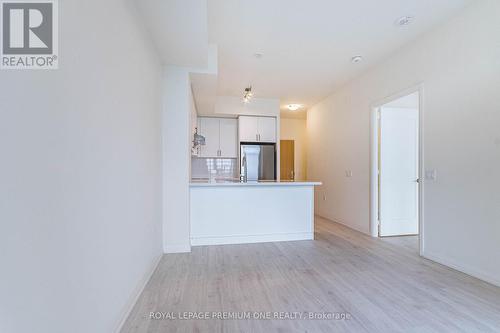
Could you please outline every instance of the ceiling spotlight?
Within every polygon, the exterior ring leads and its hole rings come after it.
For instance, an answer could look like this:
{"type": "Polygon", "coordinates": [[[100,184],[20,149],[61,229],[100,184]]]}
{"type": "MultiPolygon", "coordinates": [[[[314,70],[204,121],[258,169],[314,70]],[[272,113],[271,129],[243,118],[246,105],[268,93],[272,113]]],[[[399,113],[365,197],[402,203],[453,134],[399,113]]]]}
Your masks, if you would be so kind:
{"type": "Polygon", "coordinates": [[[357,56],[353,56],[351,59],[351,62],[354,63],[358,63],[362,61],[363,59],[364,58],[360,55],[355,55],[357,56]]]}
{"type": "Polygon", "coordinates": [[[245,88],[243,97],[243,101],[246,103],[250,102],[250,99],[253,97],[252,88],[250,85],[249,87],[245,88]]]}
{"type": "Polygon", "coordinates": [[[288,107],[287,108],[291,111],[296,111],[302,107],[302,105],[300,104],[290,104],[286,106],[288,107]]]}
{"type": "Polygon", "coordinates": [[[413,17],[411,16],[403,16],[399,18],[398,18],[395,23],[398,26],[406,26],[410,24],[413,20],[413,17]]]}

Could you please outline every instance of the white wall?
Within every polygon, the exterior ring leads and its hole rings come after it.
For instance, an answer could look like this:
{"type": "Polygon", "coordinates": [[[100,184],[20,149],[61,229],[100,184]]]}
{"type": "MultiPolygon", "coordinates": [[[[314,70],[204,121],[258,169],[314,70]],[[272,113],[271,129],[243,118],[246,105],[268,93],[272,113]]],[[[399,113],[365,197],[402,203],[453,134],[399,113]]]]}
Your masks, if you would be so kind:
{"type": "Polygon", "coordinates": [[[171,66],[167,66],[164,71],[164,103],[162,120],[163,136],[163,244],[165,253],[190,252],[189,204],[189,189],[190,171],[191,119],[192,102],[189,73],[185,68],[171,66]]]}
{"type": "Polygon", "coordinates": [[[193,94],[191,88],[189,92],[190,98],[190,118],[191,130],[191,134],[190,141],[192,141],[194,137],[194,134],[198,125],[198,117],[196,105],[193,94]]]}
{"type": "Polygon", "coordinates": [[[163,73],[163,110],[162,114],[163,170],[163,247],[165,253],[189,252],[191,250],[190,239],[189,212],[189,186],[191,171],[191,148],[193,137],[193,126],[196,126],[197,106],[193,94],[194,85],[193,81],[199,82],[200,76],[214,76],[217,72],[217,49],[216,45],[210,45],[208,52],[204,54],[209,64],[205,67],[193,67],[165,66],[163,73]]]}
{"type": "Polygon", "coordinates": [[[475,3],[451,21],[407,46],[361,77],[353,81],[308,111],[308,178],[325,182],[317,192],[317,213],[364,232],[369,233],[370,105],[407,88],[423,82],[423,144],[425,169],[437,169],[438,179],[434,182],[424,181],[424,256],[454,267],[494,283],[500,284],[500,264],[491,257],[500,252],[500,177],[498,171],[500,167],[500,100],[497,95],[500,90],[500,20],[500,1],[486,0],[475,3]],[[345,178],[345,169],[352,169],[353,178],[345,178]],[[321,200],[324,193],[326,200],[321,200]]]}
{"type": "Polygon", "coordinates": [[[122,0],[59,1],[60,25],[60,69],[52,71],[0,71],[0,84],[0,332],[110,332],[116,329],[161,254],[161,205],[160,66],[157,58],[136,20],[132,9],[122,0]]]}
{"type": "Polygon", "coordinates": [[[294,164],[295,180],[306,180],[306,170],[307,158],[306,150],[307,142],[306,119],[286,118],[281,117],[280,126],[280,140],[294,140],[294,164]]]}

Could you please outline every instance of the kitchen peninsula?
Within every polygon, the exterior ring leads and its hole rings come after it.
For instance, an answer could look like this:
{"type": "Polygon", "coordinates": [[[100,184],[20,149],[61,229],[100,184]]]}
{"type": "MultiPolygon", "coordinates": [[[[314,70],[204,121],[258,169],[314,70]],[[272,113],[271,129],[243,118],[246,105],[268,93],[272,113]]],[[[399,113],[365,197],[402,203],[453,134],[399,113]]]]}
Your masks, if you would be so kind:
{"type": "Polygon", "coordinates": [[[318,182],[279,182],[275,181],[253,182],[216,182],[203,181],[190,183],[190,200],[191,246],[204,245],[235,244],[300,240],[314,240],[314,186],[322,184],[318,182]]]}

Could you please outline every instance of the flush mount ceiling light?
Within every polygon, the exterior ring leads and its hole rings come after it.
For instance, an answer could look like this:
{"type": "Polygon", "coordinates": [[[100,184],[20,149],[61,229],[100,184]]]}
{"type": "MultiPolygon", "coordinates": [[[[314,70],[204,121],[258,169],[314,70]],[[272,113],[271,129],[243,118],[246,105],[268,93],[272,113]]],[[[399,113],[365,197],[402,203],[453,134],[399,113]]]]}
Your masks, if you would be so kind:
{"type": "Polygon", "coordinates": [[[295,111],[299,110],[302,106],[301,104],[291,104],[287,105],[287,108],[291,111],[295,111]]]}
{"type": "Polygon", "coordinates": [[[243,97],[243,101],[246,103],[250,102],[251,98],[253,97],[252,88],[250,85],[249,87],[245,88],[243,97]]]}
{"type": "Polygon", "coordinates": [[[355,55],[357,56],[353,56],[351,59],[351,62],[355,64],[356,63],[358,63],[362,61],[363,59],[364,58],[360,55],[355,55]]]}
{"type": "Polygon", "coordinates": [[[403,16],[399,18],[398,18],[395,23],[396,25],[401,27],[409,25],[413,21],[413,17],[411,16],[403,16]]]}

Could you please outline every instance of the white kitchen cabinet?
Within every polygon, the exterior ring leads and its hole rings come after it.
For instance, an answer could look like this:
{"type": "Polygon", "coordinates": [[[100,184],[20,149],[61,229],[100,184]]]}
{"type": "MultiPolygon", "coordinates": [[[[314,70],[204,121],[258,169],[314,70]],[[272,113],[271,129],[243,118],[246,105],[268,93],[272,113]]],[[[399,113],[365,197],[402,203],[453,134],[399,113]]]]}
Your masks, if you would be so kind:
{"type": "Polygon", "coordinates": [[[272,117],[259,117],[259,124],[258,129],[259,133],[259,142],[266,142],[275,143],[276,141],[276,118],[272,117]]]}
{"type": "Polygon", "coordinates": [[[235,119],[218,118],[200,117],[199,133],[205,137],[205,145],[201,147],[201,152],[200,157],[221,158],[237,158],[237,120],[235,119]]]}
{"type": "Polygon", "coordinates": [[[205,136],[205,145],[201,147],[201,157],[218,157],[219,147],[219,119],[215,118],[209,118],[201,117],[200,120],[200,126],[199,130],[201,135],[205,136]]]}
{"type": "Polygon", "coordinates": [[[239,116],[239,142],[258,142],[258,117],[244,116],[239,116]]]}
{"type": "Polygon", "coordinates": [[[237,145],[237,130],[238,132],[237,123],[237,119],[230,119],[220,118],[220,140],[219,149],[220,151],[219,156],[225,158],[237,158],[238,150],[237,145]]]}
{"type": "Polygon", "coordinates": [[[265,142],[276,143],[276,118],[272,117],[239,116],[239,136],[240,142],[265,142]]]}

